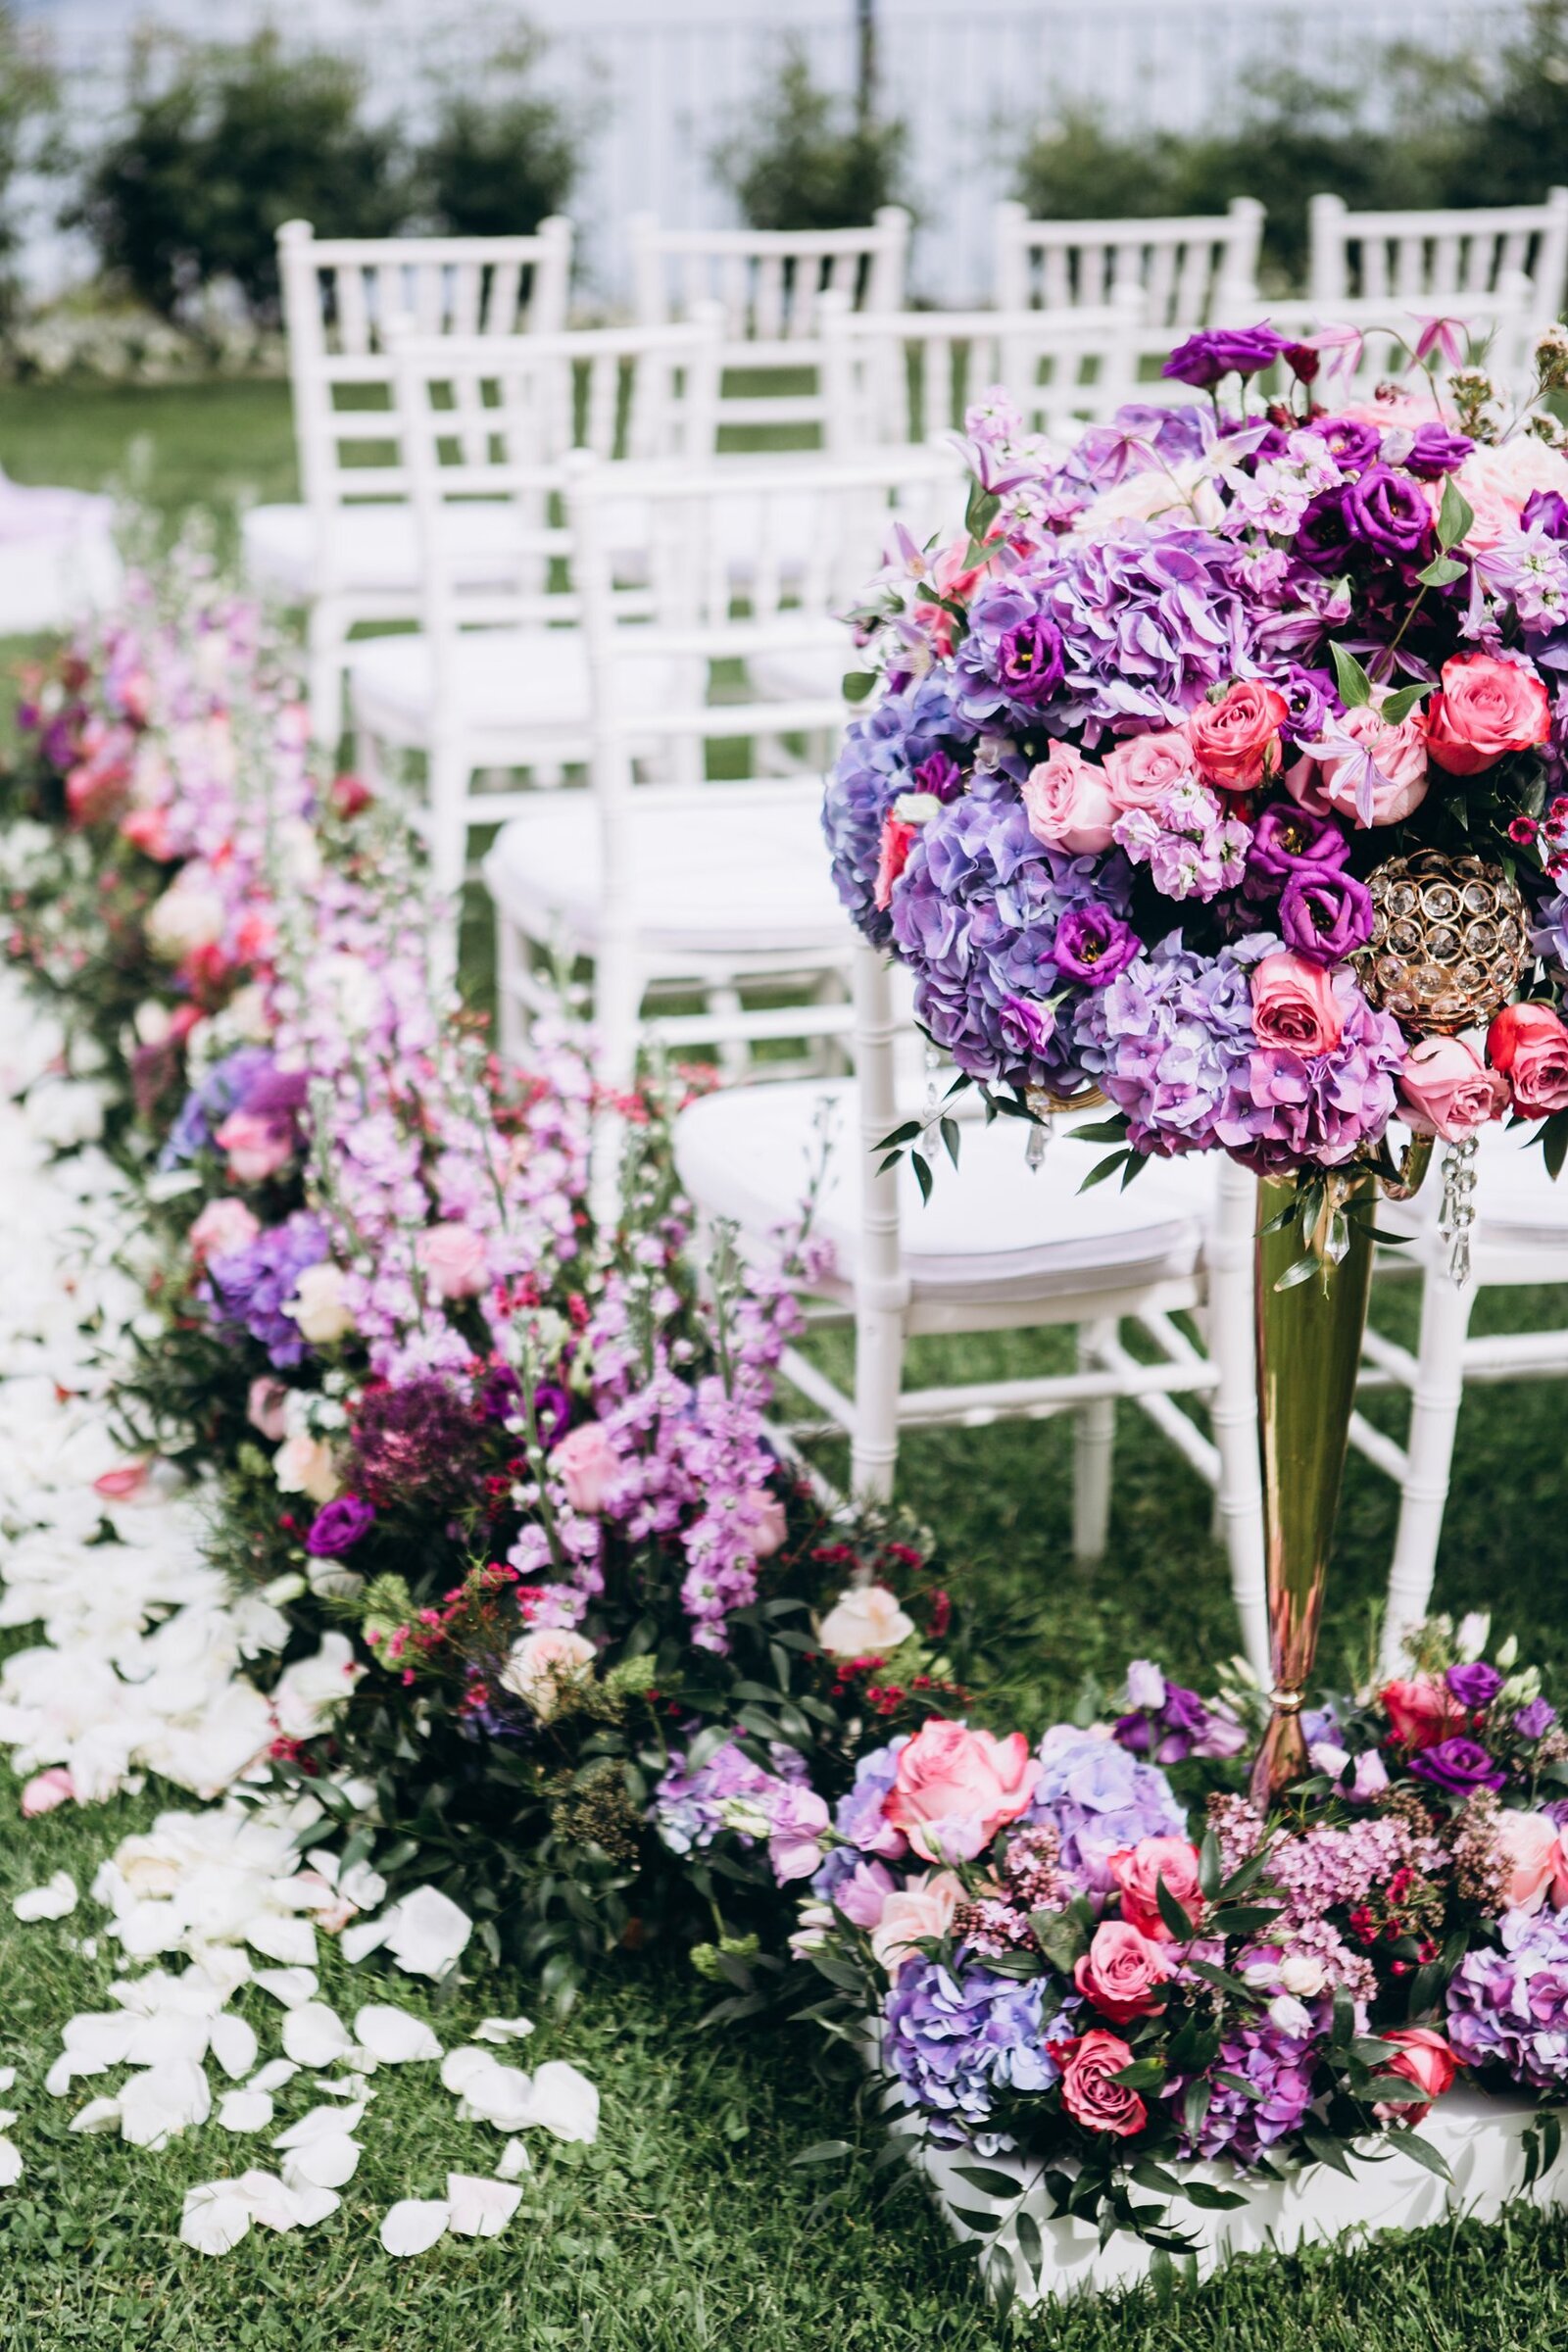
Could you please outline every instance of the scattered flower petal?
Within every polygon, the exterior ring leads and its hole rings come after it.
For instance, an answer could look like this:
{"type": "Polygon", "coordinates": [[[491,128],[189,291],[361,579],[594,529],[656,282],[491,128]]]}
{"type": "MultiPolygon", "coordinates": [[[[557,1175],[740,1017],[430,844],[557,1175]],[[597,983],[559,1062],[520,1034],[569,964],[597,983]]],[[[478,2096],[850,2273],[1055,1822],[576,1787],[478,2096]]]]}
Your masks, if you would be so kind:
{"type": "Polygon", "coordinates": [[[388,2254],[399,2257],[409,2257],[427,2251],[446,2233],[449,2218],[449,2207],[445,2201],[405,2199],[394,2204],[383,2217],[379,2230],[380,2243],[388,2254]]]}

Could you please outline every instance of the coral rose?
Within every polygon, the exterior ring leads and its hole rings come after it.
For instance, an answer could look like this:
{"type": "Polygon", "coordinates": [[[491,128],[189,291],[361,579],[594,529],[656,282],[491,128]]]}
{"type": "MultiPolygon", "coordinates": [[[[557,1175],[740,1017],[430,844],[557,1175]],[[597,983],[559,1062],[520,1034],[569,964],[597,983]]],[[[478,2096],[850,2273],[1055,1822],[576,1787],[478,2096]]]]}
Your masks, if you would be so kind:
{"type": "Polygon", "coordinates": [[[1398,1080],[1400,1111],[1413,1132],[1455,1143],[1473,1134],[1507,1107],[1508,1087],[1500,1073],[1487,1069],[1469,1045],[1457,1037],[1435,1036],[1422,1039],[1409,1049],[1398,1080]]]}
{"type": "Polygon", "coordinates": [[[1388,1683],[1378,1694],[1390,1718],[1396,1740],[1413,1750],[1421,1750],[1443,1741],[1462,1715],[1446,1687],[1424,1675],[1388,1683]]]}
{"type": "Polygon", "coordinates": [[[487,1278],[487,1252],[483,1236],[459,1221],[438,1223],[420,1235],[416,1245],[416,1257],[437,1295],[445,1300],[476,1297],[485,1289],[487,1278]]]}
{"type": "Polygon", "coordinates": [[[1488,1031],[1487,1052],[1491,1064],[1507,1078],[1513,1108],[1526,1118],[1542,1117],[1568,1107],[1568,1029],[1550,1007],[1539,1003],[1504,1007],[1494,1019],[1488,1031]]]}
{"type": "Polygon", "coordinates": [[[1119,2024],[1150,2013],[1159,2006],[1159,1989],[1173,1973],[1171,1960],[1161,1946],[1124,1921],[1103,1921],[1097,1929],[1089,1949],[1077,1962],[1073,1976],[1079,1991],[1100,2011],[1119,2024]]]}
{"type": "Polygon", "coordinates": [[[1120,814],[1134,808],[1156,809],[1168,791],[1192,779],[1197,771],[1193,749],[1185,733],[1176,729],[1162,729],[1128,738],[1103,752],[1103,772],[1114,808],[1120,814]]]}
{"type": "Polygon", "coordinates": [[[917,1630],[889,1589],[876,1584],[846,1591],[821,1622],[817,1638],[830,1656],[848,1658],[887,1655],[912,1637],[917,1630]]]}
{"type": "Polygon", "coordinates": [[[1017,1819],[1028,1807],[1041,1768],[1021,1732],[1002,1740],[957,1722],[931,1719],[901,1752],[895,1783],[884,1805],[885,1818],[908,1837],[911,1846],[929,1861],[970,1860],[980,1853],[1001,1827],[1017,1819]]]}
{"type": "Polygon", "coordinates": [[[612,1490],[624,1475],[623,1467],[605,1425],[597,1420],[579,1425],[556,1446],[549,1455],[549,1469],[563,1481],[571,1509],[589,1516],[601,1512],[612,1490]]]}
{"type": "Polygon", "coordinates": [[[1286,700],[1276,689],[1257,679],[1233,682],[1217,700],[1200,703],[1187,719],[1186,730],[1199,770],[1208,782],[1226,791],[1251,791],[1278,770],[1280,758],[1279,729],[1289,714],[1286,700]]]}
{"type": "Polygon", "coordinates": [[[1057,2048],[1062,2068],[1061,2082],[1062,2101],[1066,2112],[1087,2129],[1124,2138],[1140,2132],[1149,2119],[1145,2103],[1136,2092],[1112,2079],[1132,2063],[1133,2053],[1125,2040],[1098,2028],[1057,2048]]]}
{"type": "Polygon", "coordinates": [[[219,1198],[208,1202],[191,1226],[188,1238],[193,1254],[200,1261],[245,1249],[261,1231],[260,1222],[246,1204],[236,1199],[219,1198]]]}
{"type": "Polygon", "coordinates": [[[891,906],[893,886],[904,871],[918,831],[917,827],[890,812],[885,816],[879,844],[878,863],[872,901],[878,910],[886,911],[891,906]]]}
{"type": "Polygon", "coordinates": [[[1067,744],[1054,742],[1048,760],[1033,768],[1021,789],[1030,831],[1039,842],[1071,856],[1100,855],[1111,846],[1113,824],[1118,811],[1102,770],[1087,761],[1067,744]]]}
{"type": "Polygon", "coordinates": [[[1122,1894],[1122,1917],[1145,1936],[1157,1941],[1170,1940],[1171,1933],[1159,1913],[1156,1887],[1162,1879],[1169,1892],[1192,1917],[1200,1902],[1199,1850],[1184,1838],[1164,1836],[1142,1838],[1135,1847],[1110,1855],[1107,1865],[1112,1883],[1122,1894]]]}
{"type": "Polygon", "coordinates": [[[1460,2064],[1443,2036],[1429,2028],[1393,2028],[1379,2034],[1384,2041],[1397,2045],[1397,2054],[1381,2062],[1379,2072],[1405,2080],[1427,2095],[1422,2103],[1377,2102],[1374,2111],[1383,2122],[1412,2127],[1420,2124],[1430,2112],[1431,2104],[1449,2089],[1460,2064]]]}
{"type": "Polygon", "coordinates": [[[1264,956],[1253,969],[1251,985],[1253,1030],[1260,1047],[1286,1048],[1307,1056],[1323,1054],[1340,1043],[1345,1019],[1328,970],[1295,953],[1287,951],[1264,956]]]}
{"type": "Polygon", "coordinates": [[[573,1630],[556,1627],[539,1629],[523,1637],[514,1646],[498,1678],[503,1688],[523,1699],[541,1722],[548,1721],[558,1711],[564,1688],[586,1678],[596,1655],[594,1643],[573,1630]]]}
{"type": "Polygon", "coordinates": [[[1445,772],[1464,776],[1481,773],[1508,755],[1544,743],[1550,727],[1550,702],[1544,682],[1528,662],[1497,660],[1484,652],[1452,658],[1443,665],[1440,691],[1430,699],[1423,718],[1429,756],[1445,772]]]}

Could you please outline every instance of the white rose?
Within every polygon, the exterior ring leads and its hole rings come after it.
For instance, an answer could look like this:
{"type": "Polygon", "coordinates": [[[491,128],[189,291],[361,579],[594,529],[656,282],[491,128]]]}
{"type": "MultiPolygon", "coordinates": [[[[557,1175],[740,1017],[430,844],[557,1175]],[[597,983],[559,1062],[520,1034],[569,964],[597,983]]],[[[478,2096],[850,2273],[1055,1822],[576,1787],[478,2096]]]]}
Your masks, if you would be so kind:
{"type": "Polygon", "coordinates": [[[596,1656],[594,1644],[571,1629],[546,1627],[526,1635],[514,1645],[499,1678],[502,1686],[526,1701],[542,1722],[550,1719],[559,1705],[563,1685],[584,1678],[596,1656]]]}
{"type": "Polygon", "coordinates": [[[320,1505],[328,1501],[339,1492],[339,1483],[331,1449],[324,1442],[307,1435],[295,1435],[286,1439],[274,1456],[274,1472],[279,1490],[285,1493],[300,1493],[320,1505]]]}
{"type": "Polygon", "coordinates": [[[916,1633],[914,1624],[902,1609],[895,1594],[884,1586],[872,1585],[846,1591],[819,1624],[819,1642],[830,1655],[847,1658],[889,1654],[916,1633]]]}
{"type": "Polygon", "coordinates": [[[303,1339],[315,1346],[333,1344],[353,1328],[353,1320],[343,1302],[346,1277],[342,1269],[330,1261],[321,1261],[305,1269],[299,1277],[294,1295],[283,1310],[295,1321],[303,1339]]]}
{"type": "Polygon", "coordinates": [[[1279,1966],[1279,1981],[1285,1993],[1300,1999],[1314,1998],[1323,1991],[1325,1981],[1324,1963],[1318,1956],[1305,1953],[1288,1953],[1279,1966]]]}
{"type": "Polygon", "coordinates": [[[163,1044],[169,1035],[172,1025],[172,1015],[168,1007],[154,999],[148,999],[138,1005],[132,1017],[132,1025],[136,1042],[143,1047],[155,1047],[163,1044]]]}
{"type": "Polygon", "coordinates": [[[176,963],[195,951],[216,943],[222,935],[225,917],[223,902],[215,889],[183,876],[155,903],[145,920],[145,936],[152,952],[169,962],[176,963]]]}
{"type": "Polygon", "coordinates": [[[320,880],[322,868],[319,849],[314,831],[304,818],[298,816],[282,820],[275,828],[274,839],[280,854],[283,869],[289,880],[301,888],[309,889],[320,880]]]}

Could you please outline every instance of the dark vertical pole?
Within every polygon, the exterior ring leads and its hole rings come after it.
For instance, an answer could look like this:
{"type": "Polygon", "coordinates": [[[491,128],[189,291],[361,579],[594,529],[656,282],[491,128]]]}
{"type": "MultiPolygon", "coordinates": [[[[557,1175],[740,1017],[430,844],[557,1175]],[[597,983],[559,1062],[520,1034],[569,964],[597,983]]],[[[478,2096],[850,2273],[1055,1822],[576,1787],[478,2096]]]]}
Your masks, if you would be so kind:
{"type": "Polygon", "coordinates": [[[875,0],[856,0],[856,11],[858,45],[858,72],[857,102],[858,119],[862,128],[871,122],[875,111],[877,61],[875,0]]]}

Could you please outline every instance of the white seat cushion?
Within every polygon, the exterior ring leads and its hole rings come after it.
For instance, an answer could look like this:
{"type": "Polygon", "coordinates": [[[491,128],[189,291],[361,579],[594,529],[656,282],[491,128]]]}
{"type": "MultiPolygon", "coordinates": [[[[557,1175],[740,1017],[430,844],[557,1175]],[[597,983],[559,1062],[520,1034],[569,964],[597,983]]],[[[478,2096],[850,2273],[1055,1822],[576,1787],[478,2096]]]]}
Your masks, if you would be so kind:
{"type": "MultiPolygon", "coordinates": [[[[491,763],[523,762],[534,753],[586,758],[590,728],[589,675],[584,642],[577,629],[477,630],[457,636],[449,646],[447,728],[481,744],[491,763]]],[[[400,633],[365,640],[349,648],[350,698],[356,725],[398,743],[428,743],[435,715],[435,678],[429,643],[422,635],[400,633]]],[[[689,666],[665,657],[624,661],[619,674],[627,695],[649,710],[667,706],[680,690],[694,706],[701,697],[698,680],[681,672],[689,666]]]]}
{"type": "MultiPolygon", "coordinates": [[[[1542,1267],[1542,1282],[1563,1280],[1563,1256],[1568,1250],[1568,1174],[1555,1183],[1547,1172],[1540,1147],[1529,1142],[1526,1130],[1509,1130],[1494,1122],[1483,1131],[1477,1162],[1477,1186],[1473,1195],[1478,1238],[1483,1250],[1490,1240],[1510,1250],[1549,1252],[1559,1263],[1542,1267]]],[[[1442,1193],[1441,1159],[1444,1148],[1440,1141],[1435,1148],[1432,1167],[1419,1193],[1410,1201],[1378,1201],[1376,1218],[1379,1228],[1412,1236],[1433,1226],[1439,1214],[1442,1193]]]]}
{"type": "MultiPolygon", "coordinates": [[[[848,961],[854,938],[831,883],[820,836],[820,786],[810,783],[720,785],[669,794],[652,786],[634,791],[624,819],[632,926],[639,946],[652,953],[769,957],[780,965],[796,953],[808,963],[848,961]]],[[[532,939],[561,938],[592,953],[601,935],[602,831],[598,802],[585,790],[548,794],[505,827],[484,861],[484,879],[501,912],[532,939]]]]}
{"type": "MultiPolygon", "coordinates": [[[[1132,1288],[1193,1274],[1214,1181],[1211,1167],[1195,1160],[1152,1162],[1125,1192],[1113,1181],[1082,1194],[1079,1187],[1105,1148],[1072,1141],[1070,1117],[1059,1123],[1038,1171],[1025,1164],[1025,1128],[1013,1120],[963,1121],[957,1170],[942,1156],[930,1201],[923,1204],[907,1156],[899,1167],[902,1257],[915,1296],[1049,1299],[1132,1288]]],[[[797,1216],[820,1150],[818,1120],[826,1098],[836,1139],[817,1207],[812,1235],[833,1245],[841,1283],[853,1287],[859,1233],[860,1144],[858,1092],[854,1080],[805,1081],[727,1089],[692,1104],[677,1120],[674,1156],[682,1184],[705,1211],[736,1219],[745,1234],[761,1241],[797,1216]]]]}
{"type": "MultiPolygon", "coordinates": [[[[407,595],[413,607],[419,588],[419,541],[412,507],[392,503],[339,508],[324,527],[330,532],[331,587],[340,593],[372,596],[407,595]]],[[[322,562],[321,529],[313,511],[304,505],[267,505],[252,509],[242,518],[242,542],[246,568],[256,581],[297,601],[309,601],[328,584],[322,562]]],[[[515,510],[505,502],[451,507],[445,525],[454,553],[482,559],[506,553],[514,546],[519,526],[515,510]]]]}

